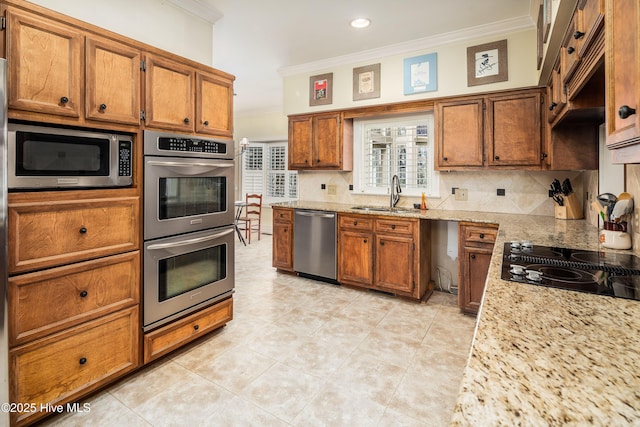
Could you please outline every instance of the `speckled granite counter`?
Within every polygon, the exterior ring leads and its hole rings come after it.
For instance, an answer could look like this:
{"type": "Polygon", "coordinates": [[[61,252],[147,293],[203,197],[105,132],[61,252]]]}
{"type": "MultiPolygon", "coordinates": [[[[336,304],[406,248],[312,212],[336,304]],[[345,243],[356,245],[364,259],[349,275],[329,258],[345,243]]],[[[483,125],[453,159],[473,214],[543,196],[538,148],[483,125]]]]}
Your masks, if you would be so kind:
{"type": "MultiPolygon", "coordinates": [[[[451,425],[456,426],[545,426],[568,425],[621,426],[640,425],[640,302],[505,281],[500,276],[504,243],[513,240],[532,240],[535,244],[598,250],[598,230],[584,221],[562,221],[549,217],[478,212],[430,210],[401,212],[391,214],[427,219],[497,223],[500,227],[490,267],[473,343],[451,425]]],[[[287,207],[361,213],[346,205],[328,203],[298,202],[278,205],[287,207]]]]}

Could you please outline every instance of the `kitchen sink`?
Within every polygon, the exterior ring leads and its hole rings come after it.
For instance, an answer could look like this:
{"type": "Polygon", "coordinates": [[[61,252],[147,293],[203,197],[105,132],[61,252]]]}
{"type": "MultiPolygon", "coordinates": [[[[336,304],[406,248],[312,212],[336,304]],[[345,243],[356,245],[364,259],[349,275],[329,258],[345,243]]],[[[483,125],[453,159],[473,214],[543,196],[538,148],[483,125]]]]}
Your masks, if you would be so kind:
{"type": "Polygon", "coordinates": [[[396,207],[392,208],[379,206],[355,206],[350,209],[367,211],[388,212],[402,212],[411,211],[414,209],[401,207],[396,207]]]}

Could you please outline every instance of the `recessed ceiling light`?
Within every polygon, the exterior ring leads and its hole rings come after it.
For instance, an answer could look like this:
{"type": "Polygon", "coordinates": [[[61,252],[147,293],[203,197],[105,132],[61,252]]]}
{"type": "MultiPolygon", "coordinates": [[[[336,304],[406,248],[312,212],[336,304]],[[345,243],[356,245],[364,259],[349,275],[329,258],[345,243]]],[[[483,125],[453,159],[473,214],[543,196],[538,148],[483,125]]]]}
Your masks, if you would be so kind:
{"type": "Polygon", "coordinates": [[[371,21],[369,19],[365,18],[356,18],[350,22],[350,25],[355,28],[364,28],[370,25],[371,21]]]}

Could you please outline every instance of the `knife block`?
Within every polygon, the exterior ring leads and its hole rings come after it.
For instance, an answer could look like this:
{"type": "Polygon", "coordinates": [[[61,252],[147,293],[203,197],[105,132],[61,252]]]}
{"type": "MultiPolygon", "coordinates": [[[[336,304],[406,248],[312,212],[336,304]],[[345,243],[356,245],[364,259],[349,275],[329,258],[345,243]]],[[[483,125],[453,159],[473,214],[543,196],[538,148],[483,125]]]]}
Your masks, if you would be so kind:
{"type": "Polygon", "coordinates": [[[562,219],[566,220],[571,219],[583,219],[583,212],[582,207],[575,193],[572,193],[567,196],[563,196],[563,206],[555,205],[555,219],[562,219]]]}

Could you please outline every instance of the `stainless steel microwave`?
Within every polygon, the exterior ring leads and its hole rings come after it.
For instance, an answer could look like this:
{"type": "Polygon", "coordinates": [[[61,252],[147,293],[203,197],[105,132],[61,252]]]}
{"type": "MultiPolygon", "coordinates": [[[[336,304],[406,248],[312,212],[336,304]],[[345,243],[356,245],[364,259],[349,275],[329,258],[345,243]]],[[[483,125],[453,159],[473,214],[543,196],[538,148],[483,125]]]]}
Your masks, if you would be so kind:
{"type": "Polygon", "coordinates": [[[132,182],[132,138],[127,135],[19,124],[9,124],[7,167],[7,181],[9,189],[81,188],[130,186],[132,182]]]}

